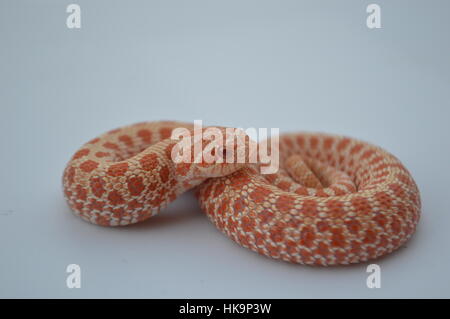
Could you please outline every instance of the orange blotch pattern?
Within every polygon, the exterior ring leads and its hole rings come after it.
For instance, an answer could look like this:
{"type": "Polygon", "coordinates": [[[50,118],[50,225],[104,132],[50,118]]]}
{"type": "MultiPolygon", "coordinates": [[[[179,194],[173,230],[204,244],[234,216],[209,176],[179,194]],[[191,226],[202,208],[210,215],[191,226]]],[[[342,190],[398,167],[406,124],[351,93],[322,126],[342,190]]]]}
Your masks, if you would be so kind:
{"type": "Polygon", "coordinates": [[[142,168],[146,171],[150,171],[155,170],[158,166],[159,165],[158,160],[158,156],[154,153],[149,153],[151,154],[147,154],[140,159],[140,163],[142,168]]]}
{"type": "Polygon", "coordinates": [[[331,231],[332,235],[331,240],[331,245],[335,247],[345,247],[346,243],[346,237],[345,237],[341,228],[333,228],[331,231]]]}
{"type": "Polygon", "coordinates": [[[108,197],[107,197],[109,202],[113,205],[120,205],[125,203],[125,202],[122,196],[119,191],[115,190],[113,190],[109,192],[108,197]]]}
{"type": "Polygon", "coordinates": [[[74,182],[75,174],[76,170],[75,167],[72,166],[67,169],[66,170],[66,175],[69,185],[73,184],[74,182]]]}
{"type": "Polygon", "coordinates": [[[360,213],[365,214],[369,214],[372,210],[372,208],[369,202],[366,198],[362,197],[356,197],[351,200],[351,201],[353,208],[360,213]]]}
{"type": "Polygon", "coordinates": [[[241,220],[241,226],[244,232],[249,232],[253,231],[253,230],[255,226],[255,220],[252,218],[247,217],[249,216],[244,216],[241,220]]]}
{"type": "Polygon", "coordinates": [[[89,144],[95,144],[100,141],[100,138],[96,138],[92,139],[92,140],[87,143],[89,144]]]}
{"type": "Polygon", "coordinates": [[[301,230],[300,237],[300,244],[303,246],[310,247],[308,248],[313,247],[315,238],[315,233],[312,227],[306,226],[301,230]]]}
{"type": "Polygon", "coordinates": [[[225,188],[225,184],[221,183],[217,185],[214,191],[214,197],[219,197],[224,192],[225,188]]]}
{"type": "Polygon", "coordinates": [[[152,135],[151,131],[150,131],[146,129],[142,129],[137,132],[138,137],[139,137],[146,143],[151,143],[152,139],[152,135]]]}
{"type": "Polygon", "coordinates": [[[115,164],[109,166],[107,173],[110,176],[115,177],[124,176],[126,173],[128,169],[128,164],[127,162],[124,162],[115,164]]]}
{"type": "Polygon", "coordinates": [[[324,141],[324,148],[327,150],[331,149],[332,146],[334,142],[335,141],[331,138],[326,138],[324,141]]]}
{"type": "Polygon", "coordinates": [[[132,177],[128,178],[127,185],[127,187],[130,193],[130,195],[135,196],[139,196],[144,191],[145,187],[144,183],[143,182],[143,178],[139,176],[140,177],[132,177]]]}
{"type": "Polygon", "coordinates": [[[172,129],[170,128],[166,128],[164,127],[159,130],[159,131],[161,138],[162,139],[166,139],[170,138],[172,133],[172,129]]]}
{"type": "Polygon", "coordinates": [[[313,217],[317,215],[318,214],[317,207],[317,202],[314,200],[304,200],[303,202],[302,213],[309,217],[313,217]]]}
{"type": "Polygon", "coordinates": [[[107,142],[103,144],[104,147],[110,149],[115,150],[119,150],[119,146],[116,144],[111,142],[107,142]]]}
{"type": "Polygon", "coordinates": [[[313,136],[314,137],[311,137],[310,141],[310,145],[312,149],[316,149],[318,145],[318,138],[313,136]]]}
{"type": "Polygon", "coordinates": [[[122,135],[117,139],[122,142],[129,147],[132,147],[134,144],[132,138],[128,135],[122,135]]]}
{"type": "Polygon", "coordinates": [[[250,198],[256,202],[259,203],[263,202],[272,192],[272,191],[266,188],[259,186],[255,188],[255,190],[251,193],[250,194],[250,198]]]}
{"type": "Polygon", "coordinates": [[[176,166],[177,175],[178,174],[182,176],[186,176],[189,171],[191,167],[191,163],[178,163],[176,166]]]}
{"type": "Polygon", "coordinates": [[[85,201],[87,198],[87,193],[86,189],[84,189],[81,185],[77,185],[76,189],[77,199],[80,200],[85,201]]]}
{"type": "Polygon", "coordinates": [[[159,173],[162,183],[167,183],[169,180],[170,171],[167,165],[163,165],[165,166],[162,166],[159,173]]]}
{"type": "Polygon", "coordinates": [[[98,177],[92,177],[90,181],[90,187],[92,192],[96,197],[101,198],[102,196],[105,192],[105,187],[104,189],[105,184],[104,180],[102,178],[98,177]]]}
{"type": "Polygon", "coordinates": [[[110,156],[110,153],[108,152],[104,152],[98,151],[100,152],[96,152],[95,155],[96,157],[100,158],[108,156],[110,156]]]}
{"type": "Polygon", "coordinates": [[[346,138],[344,138],[338,143],[337,148],[338,152],[341,152],[347,148],[350,143],[350,139],[346,138]]]}
{"type": "Polygon", "coordinates": [[[82,149],[78,151],[74,154],[73,159],[75,160],[88,155],[90,152],[90,150],[88,149],[82,149]]]}
{"type": "Polygon", "coordinates": [[[282,195],[283,196],[279,196],[275,204],[277,208],[278,209],[282,212],[288,212],[294,207],[295,201],[293,197],[292,196],[282,195]]]}

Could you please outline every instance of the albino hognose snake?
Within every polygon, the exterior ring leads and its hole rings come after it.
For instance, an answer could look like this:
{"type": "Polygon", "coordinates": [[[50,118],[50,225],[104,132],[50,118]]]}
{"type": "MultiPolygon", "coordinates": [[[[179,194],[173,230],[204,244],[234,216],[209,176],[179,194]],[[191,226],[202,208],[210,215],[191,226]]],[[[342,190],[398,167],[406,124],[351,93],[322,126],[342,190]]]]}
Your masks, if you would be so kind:
{"type": "Polygon", "coordinates": [[[193,128],[191,124],[172,122],[147,122],[124,127],[106,133],[82,146],[68,163],[63,176],[64,194],[69,205],[75,213],[87,221],[104,226],[125,225],[142,221],[154,215],[179,195],[194,186],[201,206],[215,226],[239,244],[261,254],[295,263],[318,265],[330,265],[356,263],[379,257],[395,250],[411,237],[419,220],[421,206],[418,188],[407,169],[392,155],[376,146],[352,138],[316,133],[285,134],[280,137],[280,170],[275,174],[261,175],[255,165],[231,164],[177,164],[172,161],[170,154],[175,141],[170,139],[172,129],[179,127],[193,128]]]}

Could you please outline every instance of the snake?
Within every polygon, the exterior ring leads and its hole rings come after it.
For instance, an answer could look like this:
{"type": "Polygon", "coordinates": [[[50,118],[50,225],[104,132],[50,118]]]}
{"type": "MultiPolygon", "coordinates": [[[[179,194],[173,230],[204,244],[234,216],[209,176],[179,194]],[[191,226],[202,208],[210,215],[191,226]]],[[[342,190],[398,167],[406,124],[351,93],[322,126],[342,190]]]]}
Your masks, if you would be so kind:
{"type": "MultiPolygon", "coordinates": [[[[325,133],[303,132],[281,134],[278,139],[279,167],[275,173],[261,174],[261,163],[215,162],[205,163],[173,161],[172,152],[179,141],[171,137],[174,129],[183,128],[192,132],[193,124],[173,121],[152,121],[123,126],[105,133],[89,141],[76,151],[65,167],[62,180],[64,197],[73,212],[86,221],[103,226],[123,226],[144,221],[157,214],[184,192],[193,189],[202,210],[219,230],[238,244],[259,254],[293,263],[320,266],[345,265],[364,262],[389,254],[403,245],[415,233],[421,212],[421,200],[417,185],[410,173],[394,155],[375,145],[350,137],[325,133]]],[[[236,151],[236,145],[222,149],[223,153],[236,151]]]]}

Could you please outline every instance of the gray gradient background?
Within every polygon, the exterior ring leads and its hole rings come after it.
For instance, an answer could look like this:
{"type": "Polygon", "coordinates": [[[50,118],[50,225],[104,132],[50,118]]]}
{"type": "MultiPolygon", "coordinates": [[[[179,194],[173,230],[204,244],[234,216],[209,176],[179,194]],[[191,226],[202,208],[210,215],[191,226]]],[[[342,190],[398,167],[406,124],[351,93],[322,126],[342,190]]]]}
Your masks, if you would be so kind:
{"type": "Polygon", "coordinates": [[[450,61],[450,2],[446,1],[263,1],[259,0],[123,1],[38,1],[0,0],[0,195],[0,297],[283,297],[287,298],[332,297],[450,297],[449,213],[450,61]],[[206,123],[245,127],[278,127],[283,131],[310,130],[346,134],[378,144],[397,155],[411,171],[422,191],[423,215],[416,235],[399,251],[377,261],[382,270],[382,289],[366,288],[366,265],[332,268],[313,268],[272,260],[240,247],[220,233],[201,212],[191,194],[185,195],[162,214],[142,224],[124,228],[104,228],[89,224],[71,214],[62,198],[61,175],[66,162],[80,145],[104,131],[129,123],[158,119],[202,120],[206,123]],[[382,7],[382,30],[370,30],[365,26],[366,6],[372,2],[382,7]],[[80,4],[82,11],[82,30],[66,29],[66,6],[72,2],[80,4]],[[65,284],[65,268],[72,262],[82,267],[82,288],[69,290],[65,284]]]}

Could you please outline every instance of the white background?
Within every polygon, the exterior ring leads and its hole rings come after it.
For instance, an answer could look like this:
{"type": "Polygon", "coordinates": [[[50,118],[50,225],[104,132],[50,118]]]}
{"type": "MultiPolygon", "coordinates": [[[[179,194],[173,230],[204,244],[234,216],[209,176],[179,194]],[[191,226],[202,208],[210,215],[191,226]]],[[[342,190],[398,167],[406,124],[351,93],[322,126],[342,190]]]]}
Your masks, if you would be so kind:
{"type": "Polygon", "coordinates": [[[366,27],[366,1],[258,1],[254,0],[130,1],[77,1],[82,10],[82,29],[67,30],[66,23],[68,1],[2,1],[0,5],[0,195],[0,297],[179,297],[183,298],[248,297],[284,298],[340,297],[450,297],[449,214],[449,107],[450,89],[449,1],[376,1],[382,9],[382,29],[370,30],[366,27]],[[186,194],[160,215],[139,225],[120,228],[104,228],[89,224],[71,214],[62,197],[61,177],[65,164],[79,146],[102,132],[130,123],[162,119],[192,121],[200,118],[204,123],[241,127],[279,127],[281,132],[309,130],[350,135],[380,145],[400,158],[415,177],[422,194],[423,214],[416,234],[402,249],[376,262],[381,266],[382,289],[367,289],[366,264],[345,267],[315,268],[272,260],[240,247],[220,233],[205,217],[191,194],[186,194]],[[66,266],[72,263],[80,264],[82,272],[82,289],[66,288],[66,266]]]}

